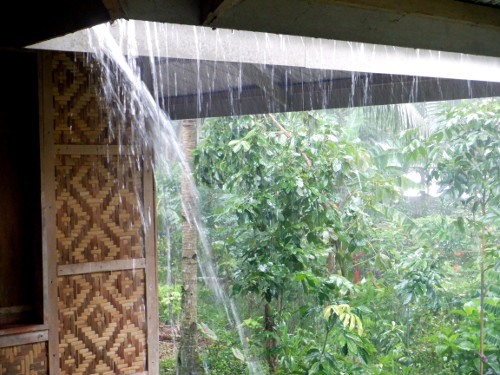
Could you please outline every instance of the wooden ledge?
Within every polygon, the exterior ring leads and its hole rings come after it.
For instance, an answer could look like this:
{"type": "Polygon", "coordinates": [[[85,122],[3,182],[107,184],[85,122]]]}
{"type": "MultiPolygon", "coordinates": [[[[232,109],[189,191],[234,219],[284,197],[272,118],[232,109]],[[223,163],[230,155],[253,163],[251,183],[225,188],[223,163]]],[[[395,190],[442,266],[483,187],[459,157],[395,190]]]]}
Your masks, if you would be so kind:
{"type": "Polygon", "coordinates": [[[55,153],[62,155],[93,155],[112,156],[129,155],[133,155],[137,152],[133,146],[127,145],[122,146],[112,145],[55,145],[55,153]]]}
{"type": "Polygon", "coordinates": [[[47,325],[42,324],[38,325],[28,325],[22,326],[3,329],[0,330],[0,348],[23,345],[28,344],[40,342],[48,341],[48,329],[47,325]]]}
{"type": "Polygon", "coordinates": [[[48,329],[48,326],[45,324],[18,324],[18,325],[6,328],[1,328],[0,326],[0,336],[11,335],[23,333],[27,333],[34,332],[43,331],[48,329]]]}
{"type": "Polygon", "coordinates": [[[132,259],[113,260],[105,261],[60,265],[56,267],[58,276],[67,276],[79,274],[97,273],[104,272],[139,269],[145,269],[145,258],[134,258],[132,259]]]}

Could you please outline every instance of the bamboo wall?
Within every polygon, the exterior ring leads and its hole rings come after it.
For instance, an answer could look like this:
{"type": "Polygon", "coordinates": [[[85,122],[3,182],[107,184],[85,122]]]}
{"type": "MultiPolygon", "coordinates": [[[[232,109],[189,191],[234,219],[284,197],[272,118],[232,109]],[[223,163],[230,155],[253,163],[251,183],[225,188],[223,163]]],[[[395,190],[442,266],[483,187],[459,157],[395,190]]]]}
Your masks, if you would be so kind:
{"type": "Polygon", "coordinates": [[[153,264],[145,249],[152,232],[145,229],[141,221],[140,206],[153,203],[146,201],[152,193],[152,175],[145,164],[140,168],[126,156],[119,156],[115,140],[110,138],[106,104],[99,97],[98,72],[92,72],[83,56],[55,52],[52,57],[53,134],[54,156],[57,274],[58,351],[60,375],[113,374],[134,374],[148,371],[147,309],[152,307],[147,301],[145,267],[153,264]]]}
{"type": "Polygon", "coordinates": [[[48,366],[47,363],[47,344],[43,342],[41,343],[30,344],[1,348],[0,349],[0,375],[46,375],[48,366]]]}
{"type": "MultiPolygon", "coordinates": [[[[154,225],[143,225],[147,221],[154,223],[154,188],[151,161],[148,155],[140,155],[138,161],[127,155],[128,145],[119,148],[110,134],[117,130],[108,115],[111,110],[102,98],[99,82],[99,69],[91,69],[91,63],[85,56],[76,54],[44,52],[39,54],[39,75],[41,136],[40,134],[44,290],[43,295],[43,324],[33,327],[24,327],[3,337],[0,329],[0,375],[67,375],[158,374],[158,330],[157,291],[154,225]],[[144,216],[141,216],[141,207],[145,207],[144,216]]],[[[121,131],[127,132],[134,125],[131,120],[121,131]]]]}

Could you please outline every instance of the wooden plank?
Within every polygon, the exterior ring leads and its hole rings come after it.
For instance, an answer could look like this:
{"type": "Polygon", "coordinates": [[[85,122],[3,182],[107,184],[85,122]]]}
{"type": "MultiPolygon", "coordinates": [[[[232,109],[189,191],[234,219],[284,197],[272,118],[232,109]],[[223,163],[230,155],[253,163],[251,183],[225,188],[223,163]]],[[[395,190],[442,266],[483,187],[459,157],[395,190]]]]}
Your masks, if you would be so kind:
{"type": "Polygon", "coordinates": [[[102,145],[55,145],[55,153],[63,155],[130,155],[135,153],[133,146],[102,145]]]}
{"type": "Polygon", "coordinates": [[[145,268],[146,263],[145,258],[140,258],[136,259],[125,259],[104,261],[80,263],[61,265],[57,265],[57,272],[58,276],[66,276],[71,275],[104,272],[122,270],[141,269],[145,268]]]}
{"type": "Polygon", "coordinates": [[[48,339],[48,330],[43,330],[45,331],[32,332],[2,336],[0,336],[0,348],[23,345],[28,344],[47,341],[48,339]]]}
{"type": "MultiPolygon", "coordinates": [[[[320,3],[324,3],[332,5],[340,5],[359,8],[391,12],[399,14],[442,19],[460,23],[479,25],[486,27],[499,28],[498,13],[496,9],[475,4],[466,3],[455,0],[407,0],[403,1],[397,0],[314,0],[308,2],[311,7],[313,2],[320,3]]],[[[203,25],[210,26],[215,21],[236,6],[239,3],[232,0],[212,0],[208,2],[204,2],[202,13],[203,25]]]]}
{"type": "Polygon", "coordinates": [[[53,134],[53,107],[52,84],[52,52],[39,52],[39,92],[40,114],[40,141],[41,163],[42,233],[43,273],[43,284],[44,322],[48,327],[48,367],[50,375],[59,375],[59,347],[57,301],[57,275],[56,230],[55,181],[55,160],[53,134]]]}
{"type": "Polygon", "coordinates": [[[21,333],[36,332],[41,331],[48,330],[48,326],[45,324],[37,324],[35,325],[23,325],[21,326],[8,328],[0,329],[0,336],[19,334],[21,333]]]}
{"type": "Polygon", "coordinates": [[[404,1],[396,0],[314,0],[315,2],[369,9],[392,12],[402,15],[409,15],[447,20],[459,23],[463,23],[498,29],[500,25],[498,17],[499,11],[494,8],[452,0],[408,0],[404,1]]]}
{"type": "Polygon", "coordinates": [[[103,5],[104,5],[108,12],[111,19],[111,22],[118,19],[122,18],[126,18],[127,16],[122,7],[119,0],[102,0],[103,5]]]}
{"type": "Polygon", "coordinates": [[[156,247],[156,235],[155,192],[154,178],[151,153],[146,153],[143,174],[143,205],[145,212],[145,226],[144,230],[145,236],[146,278],[146,314],[147,330],[148,372],[152,375],[159,375],[159,329],[158,306],[158,291],[156,247]]]}
{"type": "Polygon", "coordinates": [[[226,12],[236,5],[238,3],[231,0],[211,0],[202,2],[203,25],[209,25],[214,22],[217,18],[222,16],[226,12]]]}

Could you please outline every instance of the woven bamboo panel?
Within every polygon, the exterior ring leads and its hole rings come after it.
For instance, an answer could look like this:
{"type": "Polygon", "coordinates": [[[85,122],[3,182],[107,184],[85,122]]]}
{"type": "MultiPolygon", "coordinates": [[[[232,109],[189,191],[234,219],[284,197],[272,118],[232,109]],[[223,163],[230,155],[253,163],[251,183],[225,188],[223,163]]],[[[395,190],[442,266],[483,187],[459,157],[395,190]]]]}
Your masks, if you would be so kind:
{"type": "Polygon", "coordinates": [[[67,264],[120,259],[143,258],[143,233],[140,212],[142,189],[141,176],[135,163],[130,163],[128,159],[115,156],[81,155],[57,155],[56,160],[56,210],[58,264],[67,264]]]}
{"type": "Polygon", "coordinates": [[[108,122],[104,102],[98,98],[103,97],[98,94],[98,87],[99,77],[96,69],[91,69],[92,62],[82,54],[54,53],[52,62],[53,74],[54,120],[54,140],[56,144],[92,145],[101,144],[111,144],[109,135],[108,122]]]}
{"type": "Polygon", "coordinates": [[[3,348],[0,348],[0,375],[44,375],[48,374],[47,359],[47,346],[45,342],[39,343],[3,348]]]}
{"type": "Polygon", "coordinates": [[[146,333],[144,295],[145,291],[144,278],[144,271],[142,270],[109,272],[63,277],[58,279],[60,355],[61,375],[76,375],[99,374],[105,375],[120,374],[131,374],[146,370],[146,333]]]}

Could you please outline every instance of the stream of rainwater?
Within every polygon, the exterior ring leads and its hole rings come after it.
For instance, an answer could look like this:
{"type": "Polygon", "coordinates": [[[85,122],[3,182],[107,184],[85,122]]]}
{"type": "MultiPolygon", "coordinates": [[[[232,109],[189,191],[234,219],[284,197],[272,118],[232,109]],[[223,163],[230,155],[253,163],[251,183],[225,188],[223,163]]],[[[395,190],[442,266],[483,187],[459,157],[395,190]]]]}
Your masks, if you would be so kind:
{"type": "MultiPolygon", "coordinates": [[[[129,163],[136,163],[136,170],[141,171],[146,155],[153,155],[154,163],[165,167],[174,162],[179,163],[183,172],[190,177],[190,188],[194,193],[195,199],[199,201],[199,195],[191,175],[190,167],[186,161],[176,131],[176,127],[161,107],[164,94],[161,83],[163,79],[161,70],[157,73],[155,57],[159,48],[158,42],[162,36],[151,37],[151,33],[159,32],[155,26],[147,27],[147,36],[149,56],[149,70],[152,80],[152,93],[140,76],[144,66],[138,64],[138,47],[135,32],[134,22],[122,23],[119,41],[115,40],[109,30],[109,25],[102,25],[91,28],[88,35],[93,57],[98,64],[97,68],[101,70],[100,79],[102,94],[108,106],[111,137],[117,141],[120,148],[124,150],[128,145],[127,152],[123,152],[129,163]],[[125,124],[132,124],[131,128],[125,124]]],[[[211,248],[200,215],[192,215],[190,225],[196,227],[200,241],[199,267],[204,280],[217,300],[223,307],[226,313],[229,325],[237,329],[250,375],[263,375],[260,360],[251,358],[245,332],[235,305],[220,283],[212,258],[211,248]]],[[[142,222],[146,227],[154,224],[154,207],[141,206],[140,210],[142,222]]],[[[194,207],[182,207],[186,210],[195,210],[198,205],[194,203],[194,207]]],[[[167,280],[172,281],[170,263],[167,280]]],[[[205,373],[208,367],[204,363],[205,373]]]]}

